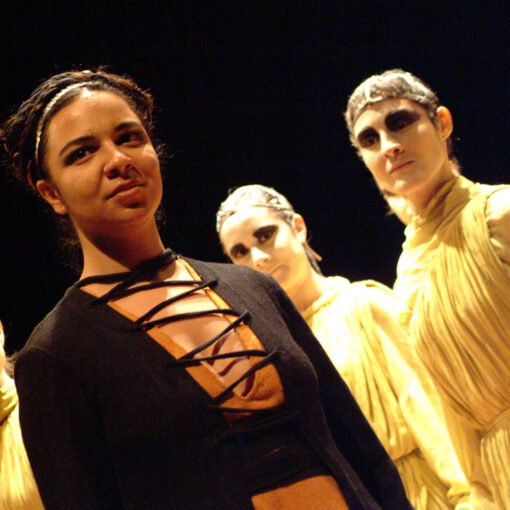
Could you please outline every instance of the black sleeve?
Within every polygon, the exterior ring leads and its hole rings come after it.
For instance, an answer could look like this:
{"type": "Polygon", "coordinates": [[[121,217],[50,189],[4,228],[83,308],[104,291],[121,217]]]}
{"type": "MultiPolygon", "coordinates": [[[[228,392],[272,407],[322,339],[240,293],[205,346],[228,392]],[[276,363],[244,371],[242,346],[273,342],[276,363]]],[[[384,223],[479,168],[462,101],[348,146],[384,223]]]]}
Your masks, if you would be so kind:
{"type": "Polygon", "coordinates": [[[282,289],[276,286],[271,293],[276,296],[281,313],[294,339],[307,355],[311,361],[317,374],[321,398],[328,425],[339,450],[355,471],[371,495],[383,509],[400,510],[412,508],[407,499],[398,471],[358,406],[348,387],[311,331],[306,322],[282,289]]]}
{"type": "Polygon", "coordinates": [[[120,508],[115,481],[106,453],[106,448],[100,425],[100,417],[92,391],[79,381],[71,370],[49,353],[37,348],[29,348],[21,352],[16,364],[15,377],[20,403],[20,419],[23,437],[28,455],[44,505],[49,510],[71,509],[76,510],[114,509],[120,508]]]}

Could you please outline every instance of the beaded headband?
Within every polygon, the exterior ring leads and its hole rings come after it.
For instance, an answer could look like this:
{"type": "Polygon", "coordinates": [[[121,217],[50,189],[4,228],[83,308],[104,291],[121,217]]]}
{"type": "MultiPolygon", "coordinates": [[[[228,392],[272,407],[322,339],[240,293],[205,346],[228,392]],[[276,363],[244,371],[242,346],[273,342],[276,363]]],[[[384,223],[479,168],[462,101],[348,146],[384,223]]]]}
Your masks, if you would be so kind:
{"type": "Polygon", "coordinates": [[[216,215],[216,230],[219,233],[224,222],[228,217],[234,214],[241,209],[252,207],[266,207],[278,211],[286,211],[294,214],[294,209],[288,200],[281,194],[272,188],[257,184],[246,185],[236,189],[221,204],[216,215]]]}
{"type": "Polygon", "coordinates": [[[57,93],[46,106],[40,118],[37,126],[35,146],[34,157],[36,164],[39,165],[39,154],[40,142],[42,134],[45,124],[48,115],[61,98],[70,91],[80,87],[88,86],[88,82],[79,82],[69,85],[57,93]]]}
{"type": "Polygon", "coordinates": [[[356,141],[354,135],[354,126],[359,116],[364,112],[367,107],[384,100],[394,98],[408,99],[421,105],[429,111],[429,115],[435,111],[439,105],[437,95],[421,80],[412,74],[400,69],[392,69],[377,75],[372,75],[361,83],[350,96],[344,116],[346,121],[352,143],[356,147],[356,141]]]}

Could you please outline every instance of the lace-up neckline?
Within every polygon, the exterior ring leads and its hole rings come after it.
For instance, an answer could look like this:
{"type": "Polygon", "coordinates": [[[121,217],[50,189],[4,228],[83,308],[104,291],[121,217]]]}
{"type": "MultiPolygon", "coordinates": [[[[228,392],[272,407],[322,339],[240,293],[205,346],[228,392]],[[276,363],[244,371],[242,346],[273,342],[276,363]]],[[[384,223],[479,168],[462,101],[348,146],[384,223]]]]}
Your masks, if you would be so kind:
{"type": "MultiPolygon", "coordinates": [[[[180,321],[188,321],[209,316],[224,316],[236,317],[231,321],[226,318],[226,325],[215,335],[176,359],[171,359],[168,363],[169,368],[187,368],[207,364],[211,365],[220,360],[231,360],[221,375],[225,375],[236,362],[251,357],[260,358],[238,377],[225,387],[222,392],[213,398],[213,404],[208,408],[226,413],[247,413],[246,408],[220,406],[233,395],[234,389],[246,380],[241,396],[246,396],[252,388],[256,372],[272,362],[278,354],[276,350],[269,352],[263,348],[239,349],[230,351],[222,349],[224,340],[239,326],[245,324],[250,315],[247,311],[240,312],[228,307],[213,307],[181,313],[165,314],[154,320],[154,316],[159,312],[166,312],[170,306],[193,296],[205,289],[213,290],[217,283],[214,279],[207,280],[197,279],[152,281],[160,270],[175,262],[179,258],[171,249],[165,249],[161,254],[140,264],[131,271],[88,277],[77,283],[79,289],[91,284],[115,284],[110,290],[90,302],[91,306],[114,303],[119,300],[135,294],[149,291],[153,289],[169,287],[184,287],[185,290],[158,303],[134,320],[133,331],[140,330],[147,332],[180,321]],[[212,350],[211,354],[201,354],[208,349],[212,350]]],[[[267,408],[257,409],[249,409],[249,413],[273,410],[272,406],[267,408]]]]}

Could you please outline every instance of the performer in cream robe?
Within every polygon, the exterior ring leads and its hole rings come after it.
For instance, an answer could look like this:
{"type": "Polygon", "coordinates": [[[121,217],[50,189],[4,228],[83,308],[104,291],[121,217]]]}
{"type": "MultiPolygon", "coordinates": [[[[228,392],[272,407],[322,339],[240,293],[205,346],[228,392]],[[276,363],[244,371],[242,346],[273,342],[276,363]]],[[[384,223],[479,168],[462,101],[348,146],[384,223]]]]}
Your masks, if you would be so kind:
{"type": "Polygon", "coordinates": [[[315,253],[306,241],[306,228],[303,218],[295,212],[286,198],[271,188],[258,185],[239,187],[218,210],[217,227],[224,250],[233,262],[250,266],[259,271],[272,274],[287,292],[320,342],[347,384],[380,440],[399,470],[409,499],[417,510],[469,509],[469,488],[456,457],[445,427],[413,369],[415,361],[406,346],[399,320],[402,307],[389,288],[372,281],[352,283],[344,277],[325,277],[320,274],[315,253]]]}
{"type": "Polygon", "coordinates": [[[510,508],[510,325],[510,187],[475,184],[459,174],[450,139],[453,128],[451,112],[440,104],[435,93],[419,79],[401,70],[391,70],[367,79],[355,90],[348,102],[346,118],[352,141],[380,188],[404,196],[412,216],[405,232],[406,238],[398,265],[395,292],[407,306],[401,317],[401,323],[408,328],[409,338],[439,392],[451,435],[463,467],[474,489],[472,501],[475,509],[510,508]]]}

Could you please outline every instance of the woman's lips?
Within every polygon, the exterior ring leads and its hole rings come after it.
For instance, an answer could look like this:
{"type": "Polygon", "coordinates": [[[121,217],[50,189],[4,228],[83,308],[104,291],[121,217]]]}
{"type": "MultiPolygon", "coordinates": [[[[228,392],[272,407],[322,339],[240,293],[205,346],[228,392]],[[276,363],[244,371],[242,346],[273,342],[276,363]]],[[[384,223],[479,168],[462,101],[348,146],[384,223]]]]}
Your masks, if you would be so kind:
{"type": "Polygon", "coordinates": [[[392,173],[397,172],[406,168],[414,162],[415,161],[410,160],[405,162],[396,164],[391,166],[389,173],[391,174],[392,173]]]}
{"type": "Polygon", "coordinates": [[[113,191],[107,196],[107,198],[111,198],[117,195],[122,194],[128,194],[133,190],[135,190],[143,185],[142,184],[141,182],[137,180],[131,180],[133,181],[128,181],[121,184],[115,187],[113,191]]]}

